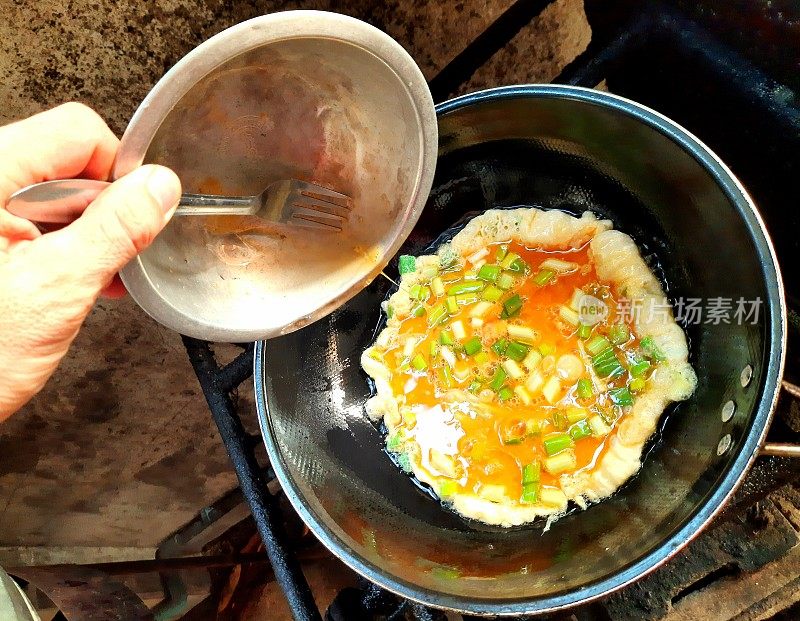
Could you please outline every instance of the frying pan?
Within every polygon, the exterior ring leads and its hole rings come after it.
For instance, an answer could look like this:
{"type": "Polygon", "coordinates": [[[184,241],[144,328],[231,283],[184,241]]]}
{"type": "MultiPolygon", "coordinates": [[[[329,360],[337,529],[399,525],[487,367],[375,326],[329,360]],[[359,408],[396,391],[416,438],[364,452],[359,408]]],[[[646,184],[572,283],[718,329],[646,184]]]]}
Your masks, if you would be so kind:
{"type": "MultiPolygon", "coordinates": [[[[781,278],[772,246],[752,201],[725,165],[690,133],[654,111],[614,95],[575,87],[519,86],[487,90],[438,105],[440,149],[432,193],[420,219],[400,252],[419,255],[467,220],[488,208],[530,205],[576,213],[590,209],[633,237],[672,298],[761,300],[757,320],[686,325],[691,359],[700,381],[692,398],[669,409],[647,451],[642,470],[611,497],[581,512],[569,513],[545,531],[540,523],[508,530],[468,521],[447,510],[400,470],[384,452],[381,429],[367,419],[363,407],[372,390],[359,364],[360,355],[382,327],[380,304],[394,286],[387,280],[377,280],[333,314],[293,334],[257,344],[255,376],[258,413],[267,451],[286,495],[317,537],[355,571],[392,592],[426,604],[476,614],[498,615],[543,612],[591,600],[631,582],[670,558],[709,522],[738,485],[762,444],[779,391],[784,357],[786,315],[781,278]]],[[[396,261],[387,270],[397,276],[396,261]]]]}

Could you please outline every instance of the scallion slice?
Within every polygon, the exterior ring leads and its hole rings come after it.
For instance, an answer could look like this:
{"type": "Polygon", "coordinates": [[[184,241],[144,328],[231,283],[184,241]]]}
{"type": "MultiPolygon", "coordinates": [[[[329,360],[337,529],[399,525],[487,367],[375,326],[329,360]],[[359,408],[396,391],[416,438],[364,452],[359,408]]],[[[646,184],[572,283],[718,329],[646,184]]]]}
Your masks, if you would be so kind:
{"type": "Polygon", "coordinates": [[[520,258],[518,254],[509,251],[503,259],[500,264],[503,269],[509,269],[516,260],[520,258]]]}
{"type": "Polygon", "coordinates": [[[573,442],[572,438],[566,433],[557,433],[546,436],[543,440],[543,443],[545,451],[550,457],[572,446],[573,442]]]}
{"type": "Polygon", "coordinates": [[[519,257],[512,262],[510,266],[508,266],[509,271],[520,274],[524,274],[529,268],[526,262],[519,257]]]}
{"type": "Polygon", "coordinates": [[[575,441],[592,436],[592,430],[587,420],[585,419],[575,422],[569,429],[569,434],[574,441],[575,441]]]}
{"type": "Polygon", "coordinates": [[[455,340],[454,339],[451,331],[447,329],[443,329],[439,334],[439,342],[443,345],[447,345],[451,346],[455,344],[455,340]]]}
{"type": "Polygon", "coordinates": [[[445,498],[453,495],[458,492],[459,486],[457,482],[452,480],[448,480],[440,483],[439,486],[439,497],[445,498]]]}
{"type": "Polygon", "coordinates": [[[611,326],[608,331],[608,337],[611,343],[618,345],[625,343],[630,339],[630,331],[627,325],[623,323],[616,323],[611,326]]]}
{"type": "Polygon", "coordinates": [[[645,388],[646,382],[645,378],[641,377],[637,377],[632,380],[629,385],[630,390],[635,393],[639,392],[645,388]]]}
{"type": "Polygon", "coordinates": [[[622,406],[629,406],[633,404],[633,397],[628,386],[609,390],[608,395],[614,404],[622,406]]]}
{"type": "Polygon", "coordinates": [[[415,257],[410,255],[401,255],[398,260],[398,270],[401,275],[415,271],[416,265],[415,257]]]}
{"type": "Polygon", "coordinates": [[[517,362],[524,360],[528,353],[529,349],[526,345],[516,342],[509,342],[504,353],[504,354],[511,359],[517,362]]]}
{"type": "Polygon", "coordinates": [[[534,461],[524,466],[522,472],[522,484],[526,485],[540,481],[541,471],[541,466],[539,461],[534,461]]]}
{"type": "Polygon", "coordinates": [[[598,335],[593,338],[587,342],[586,347],[587,351],[592,355],[595,356],[611,348],[611,344],[607,338],[601,335],[598,335]]]}
{"type": "Polygon", "coordinates": [[[592,397],[593,391],[591,380],[587,378],[581,378],[577,383],[576,394],[578,398],[586,399],[592,397]]]}
{"type": "Polygon", "coordinates": [[[508,244],[503,244],[498,247],[495,259],[497,262],[501,262],[505,258],[508,253],[508,244]]]}
{"type": "Polygon", "coordinates": [[[412,309],[411,314],[415,317],[421,317],[425,315],[426,314],[426,310],[424,306],[420,304],[416,306],[412,309]]]}
{"type": "Polygon", "coordinates": [[[640,341],[640,348],[642,352],[646,357],[651,358],[658,362],[665,360],[666,356],[662,352],[655,343],[652,336],[647,336],[640,341]]]}
{"type": "Polygon", "coordinates": [[[504,384],[505,380],[507,376],[506,372],[500,367],[498,367],[488,385],[490,389],[496,392],[500,391],[504,384]]]}
{"type": "Polygon", "coordinates": [[[464,344],[464,350],[466,354],[471,356],[476,354],[481,351],[482,347],[481,340],[479,337],[475,336],[468,340],[464,344]]]}
{"type": "Polygon", "coordinates": [[[423,355],[418,353],[411,359],[410,364],[412,368],[418,371],[422,371],[427,369],[427,363],[423,355]]]}
{"type": "Polygon", "coordinates": [[[503,294],[503,290],[496,286],[490,283],[481,293],[482,299],[491,302],[497,302],[501,298],[503,294]]]}
{"type": "Polygon", "coordinates": [[[534,275],[532,279],[534,283],[538,286],[544,286],[552,280],[555,275],[554,271],[544,269],[546,270],[541,270],[534,275]]]}
{"type": "Polygon", "coordinates": [[[592,326],[585,324],[580,324],[577,331],[577,335],[579,339],[584,340],[588,339],[591,335],[592,331],[592,326]]]}
{"type": "Polygon", "coordinates": [[[448,317],[448,308],[444,305],[440,305],[433,308],[430,313],[428,317],[428,323],[431,327],[437,325],[443,321],[448,317]]]}
{"type": "Polygon", "coordinates": [[[510,273],[504,272],[499,277],[496,283],[498,287],[504,290],[510,289],[514,284],[514,278],[510,273]]]}
{"type": "Polygon", "coordinates": [[[455,294],[447,297],[445,302],[446,306],[446,310],[450,315],[458,313],[458,304],[455,294]]]}
{"type": "Polygon", "coordinates": [[[509,386],[505,385],[498,391],[498,398],[501,402],[511,398],[514,394],[512,389],[509,386]]]}
{"type": "Polygon", "coordinates": [[[438,276],[431,281],[431,287],[434,293],[437,297],[441,297],[445,295],[445,289],[444,284],[440,277],[438,276]]]}
{"type": "Polygon", "coordinates": [[[458,304],[461,305],[466,305],[473,304],[479,301],[480,298],[478,294],[474,293],[466,293],[464,294],[459,294],[455,296],[458,304]]]}
{"type": "Polygon", "coordinates": [[[538,501],[539,493],[539,482],[537,481],[529,484],[523,485],[522,492],[520,499],[521,503],[529,504],[533,504],[538,501]]]}
{"type": "Polygon", "coordinates": [[[447,290],[448,296],[452,296],[467,293],[473,293],[481,291],[485,287],[485,282],[478,280],[464,280],[462,281],[450,286],[447,290]]]}
{"type": "Polygon", "coordinates": [[[478,278],[490,282],[495,283],[501,272],[501,267],[498,265],[494,265],[486,264],[481,266],[477,274],[478,278]]]}
{"type": "Polygon", "coordinates": [[[503,302],[503,310],[501,314],[501,318],[510,318],[516,316],[520,311],[523,305],[523,299],[517,294],[515,294],[503,302]]]}
{"type": "Polygon", "coordinates": [[[505,339],[501,338],[492,345],[491,348],[498,356],[504,355],[508,346],[509,342],[505,339]]]}
{"type": "Polygon", "coordinates": [[[638,360],[629,366],[629,370],[630,374],[635,378],[637,378],[645,374],[651,366],[650,362],[646,360],[638,360]]]}
{"type": "Polygon", "coordinates": [[[621,376],[625,371],[613,350],[610,348],[592,358],[593,367],[598,376],[604,379],[621,376]]]}

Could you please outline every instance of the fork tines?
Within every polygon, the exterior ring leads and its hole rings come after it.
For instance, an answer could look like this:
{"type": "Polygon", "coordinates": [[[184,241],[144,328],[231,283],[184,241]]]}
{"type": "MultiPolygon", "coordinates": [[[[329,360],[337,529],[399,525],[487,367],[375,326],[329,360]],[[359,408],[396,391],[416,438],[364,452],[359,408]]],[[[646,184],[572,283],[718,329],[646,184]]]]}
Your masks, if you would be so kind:
{"type": "Polygon", "coordinates": [[[296,200],[292,202],[292,220],[297,224],[337,231],[342,231],[344,222],[348,220],[352,205],[352,199],[346,195],[317,186],[313,186],[314,190],[308,189],[301,190],[296,200]]]}

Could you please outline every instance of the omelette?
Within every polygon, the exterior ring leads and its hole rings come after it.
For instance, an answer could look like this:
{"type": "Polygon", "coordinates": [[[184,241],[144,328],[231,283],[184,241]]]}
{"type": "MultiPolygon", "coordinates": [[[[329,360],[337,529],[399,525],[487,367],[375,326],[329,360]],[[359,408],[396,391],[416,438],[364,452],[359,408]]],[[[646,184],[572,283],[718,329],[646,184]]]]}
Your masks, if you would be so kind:
{"type": "Polygon", "coordinates": [[[612,494],[640,468],[643,449],[669,403],[690,398],[698,381],[688,361],[687,339],[674,318],[661,284],[643,260],[633,239],[587,211],[579,218],[557,210],[520,208],[489,210],[473,219],[434,255],[400,257],[400,288],[384,304],[387,324],[361,358],[362,367],[374,381],[375,392],[365,405],[368,416],[386,424],[386,447],[405,470],[427,485],[444,504],[463,516],[493,525],[516,526],[546,515],[553,520],[566,511],[570,501],[583,508],[612,494]]]}

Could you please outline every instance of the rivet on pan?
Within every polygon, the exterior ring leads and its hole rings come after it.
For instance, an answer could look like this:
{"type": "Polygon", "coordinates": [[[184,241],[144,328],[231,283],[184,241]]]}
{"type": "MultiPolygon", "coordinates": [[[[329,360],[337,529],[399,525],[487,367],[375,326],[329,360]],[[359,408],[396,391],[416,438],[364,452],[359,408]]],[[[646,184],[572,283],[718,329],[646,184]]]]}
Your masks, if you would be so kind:
{"type": "Polygon", "coordinates": [[[717,447],[717,454],[720,456],[724,454],[730,447],[732,443],[732,439],[730,434],[725,434],[720,440],[717,447]]]}
{"type": "Polygon", "coordinates": [[[735,403],[731,399],[723,405],[721,412],[721,417],[723,422],[728,422],[732,417],[735,411],[736,407],[735,403]]]}
{"type": "Polygon", "coordinates": [[[752,380],[753,372],[753,367],[748,364],[742,370],[740,376],[740,382],[742,387],[747,387],[752,380]]]}

